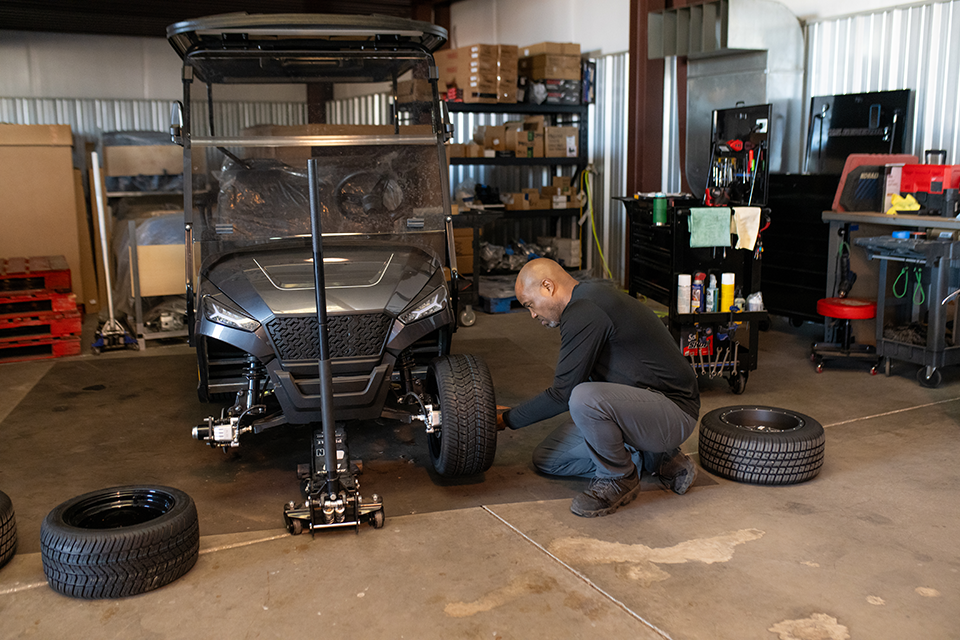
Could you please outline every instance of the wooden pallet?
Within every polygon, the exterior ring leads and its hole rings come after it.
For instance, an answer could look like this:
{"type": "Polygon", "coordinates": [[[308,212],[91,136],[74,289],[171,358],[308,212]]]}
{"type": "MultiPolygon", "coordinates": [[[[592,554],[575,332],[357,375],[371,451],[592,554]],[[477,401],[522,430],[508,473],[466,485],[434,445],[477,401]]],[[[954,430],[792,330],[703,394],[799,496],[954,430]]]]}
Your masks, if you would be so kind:
{"type": "Polygon", "coordinates": [[[43,291],[31,293],[24,293],[18,292],[0,295],[0,318],[16,318],[33,317],[43,313],[65,313],[77,310],[76,296],[72,293],[62,293],[50,291],[43,291]]]}
{"type": "Polygon", "coordinates": [[[0,318],[0,343],[48,338],[59,338],[71,336],[79,336],[82,329],[82,314],[75,310],[71,312],[57,313],[42,313],[28,317],[0,318]]]}
{"type": "Polygon", "coordinates": [[[46,359],[77,355],[81,354],[81,341],[80,336],[75,337],[53,338],[12,342],[0,342],[0,363],[17,362],[22,361],[46,359]]]}
{"type": "Polygon", "coordinates": [[[63,256],[43,256],[24,258],[20,257],[14,258],[0,259],[0,295],[8,294],[14,292],[38,292],[43,290],[68,292],[71,288],[71,275],[69,267],[63,256]]]}

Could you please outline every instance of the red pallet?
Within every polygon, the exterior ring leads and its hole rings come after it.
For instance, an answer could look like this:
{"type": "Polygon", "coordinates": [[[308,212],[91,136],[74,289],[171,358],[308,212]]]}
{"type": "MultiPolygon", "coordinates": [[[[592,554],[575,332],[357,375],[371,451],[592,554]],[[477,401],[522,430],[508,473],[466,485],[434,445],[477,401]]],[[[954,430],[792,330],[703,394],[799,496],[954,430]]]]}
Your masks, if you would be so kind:
{"type": "Polygon", "coordinates": [[[5,342],[31,340],[46,338],[57,338],[80,334],[82,329],[82,316],[79,310],[57,314],[51,313],[42,313],[31,317],[13,318],[0,318],[0,343],[5,342]]]}
{"type": "Polygon", "coordinates": [[[18,342],[0,342],[0,363],[56,358],[61,357],[79,355],[81,351],[81,337],[70,337],[68,338],[56,338],[18,342]]]}
{"type": "Polygon", "coordinates": [[[6,295],[0,295],[0,318],[14,318],[33,317],[43,313],[65,313],[77,310],[76,296],[72,293],[44,292],[33,293],[18,293],[6,295]]]}
{"type": "Polygon", "coordinates": [[[71,287],[71,275],[69,267],[63,256],[36,256],[38,257],[0,259],[0,295],[33,291],[69,291],[71,287]]]}

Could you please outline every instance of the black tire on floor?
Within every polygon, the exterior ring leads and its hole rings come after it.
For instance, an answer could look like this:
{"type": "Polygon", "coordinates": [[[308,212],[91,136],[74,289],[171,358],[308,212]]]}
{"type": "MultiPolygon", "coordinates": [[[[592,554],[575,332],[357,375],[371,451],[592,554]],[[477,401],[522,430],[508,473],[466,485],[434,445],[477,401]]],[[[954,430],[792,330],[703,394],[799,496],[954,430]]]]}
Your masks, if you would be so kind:
{"type": "Polygon", "coordinates": [[[702,419],[699,429],[699,455],[701,467],[712,473],[736,481],[765,485],[784,485],[798,483],[816,477],[823,464],[825,439],[823,427],[814,419],[794,411],[771,407],[746,405],[720,408],[707,413],[702,419]]]}
{"type": "Polygon", "coordinates": [[[439,403],[441,418],[439,433],[429,434],[428,441],[431,460],[437,473],[446,477],[460,477],[473,475],[485,471],[491,467],[495,456],[497,435],[496,416],[496,406],[492,378],[484,361],[472,355],[454,354],[435,359],[430,365],[428,373],[427,389],[439,403]]]}
{"type": "Polygon", "coordinates": [[[41,528],[41,556],[45,575],[52,589],[64,595],[88,599],[125,597],[146,592],[168,584],[185,574],[196,562],[199,550],[198,516],[194,502],[184,491],[168,487],[137,485],[98,490],[71,499],[54,508],[46,517],[41,528]]]}
{"type": "Polygon", "coordinates": [[[13,556],[15,552],[17,544],[17,531],[15,517],[12,502],[6,494],[0,491],[0,567],[4,566],[13,556]]]}

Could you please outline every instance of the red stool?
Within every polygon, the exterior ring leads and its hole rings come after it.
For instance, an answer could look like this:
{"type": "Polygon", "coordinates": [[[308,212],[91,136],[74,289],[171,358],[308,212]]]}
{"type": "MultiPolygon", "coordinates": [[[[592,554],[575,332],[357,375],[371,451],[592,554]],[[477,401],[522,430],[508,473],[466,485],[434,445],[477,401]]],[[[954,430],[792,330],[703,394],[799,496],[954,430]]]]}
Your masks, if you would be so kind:
{"type": "Polygon", "coordinates": [[[820,299],[817,304],[817,310],[819,314],[834,320],[837,342],[813,344],[811,350],[811,360],[816,363],[818,373],[823,371],[823,359],[844,357],[865,359],[873,361],[872,375],[877,373],[876,366],[879,360],[874,346],[855,343],[851,330],[851,320],[860,319],[870,319],[876,317],[876,303],[869,300],[833,297],[820,299]]]}

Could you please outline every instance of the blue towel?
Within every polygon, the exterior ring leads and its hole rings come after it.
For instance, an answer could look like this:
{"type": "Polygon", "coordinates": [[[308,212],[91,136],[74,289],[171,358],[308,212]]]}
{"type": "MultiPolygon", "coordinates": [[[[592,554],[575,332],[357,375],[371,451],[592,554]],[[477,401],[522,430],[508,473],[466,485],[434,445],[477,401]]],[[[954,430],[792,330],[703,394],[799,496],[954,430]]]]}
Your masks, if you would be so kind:
{"type": "Polygon", "coordinates": [[[703,247],[729,247],[731,243],[731,210],[726,207],[695,207],[690,209],[690,247],[694,248],[703,247]]]}

